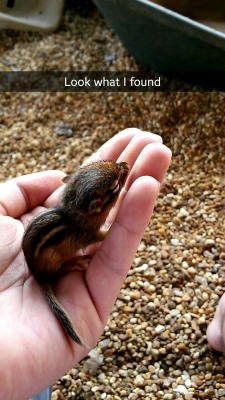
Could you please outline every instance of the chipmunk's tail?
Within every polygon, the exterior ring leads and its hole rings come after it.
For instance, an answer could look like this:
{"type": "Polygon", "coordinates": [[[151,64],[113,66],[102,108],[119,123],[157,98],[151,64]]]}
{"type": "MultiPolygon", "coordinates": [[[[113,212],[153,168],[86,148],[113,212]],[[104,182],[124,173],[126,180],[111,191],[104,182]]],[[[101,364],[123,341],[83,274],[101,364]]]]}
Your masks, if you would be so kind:
{"type": "Polygon", "coordinates": [[[76,332],[70,319],[70,318],[65,310],[56,297],[51,286],[51,284],[47,283],[41,283],[41,285],[48,303],[57,317],[60,321],[64,329],[70,338],[71,338],[77,343],[86,347],[87,347],[76,332]]]}

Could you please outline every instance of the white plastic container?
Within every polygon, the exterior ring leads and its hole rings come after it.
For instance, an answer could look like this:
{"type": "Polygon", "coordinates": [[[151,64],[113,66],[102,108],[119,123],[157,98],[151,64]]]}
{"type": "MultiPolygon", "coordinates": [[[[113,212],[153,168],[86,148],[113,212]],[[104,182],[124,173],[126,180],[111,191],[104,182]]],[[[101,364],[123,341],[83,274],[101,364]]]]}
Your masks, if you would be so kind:
{"type": "Polygon", "coordinates": [[[44,31],[51,31],[57,28],[59,23],[64,3],[64,0],[53,0],[55,1],[47,0],[8,0],[4,1],[0,0],[0,29],[16,29],[21,30],[44,31]]]}

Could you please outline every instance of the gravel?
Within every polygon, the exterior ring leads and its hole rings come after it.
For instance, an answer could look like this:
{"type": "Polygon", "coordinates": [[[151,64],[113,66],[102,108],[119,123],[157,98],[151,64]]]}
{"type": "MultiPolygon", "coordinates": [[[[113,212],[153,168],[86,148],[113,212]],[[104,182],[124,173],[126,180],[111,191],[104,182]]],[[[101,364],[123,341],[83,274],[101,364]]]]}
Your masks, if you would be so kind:
{"type": "MultiPolygon", "coordinates": [[[[189,92],[160,93],[0,93],[0,181],[27,173],[49,169],[58,169],[69,172],[79,165],[104,142],[117,132],[129,126],[152,131],[162,136],[163,142],[173,150],[173,161],[160,195],[153,218],[143,237],[130,271],[119,295],[99,343],[87,358],[77,365],[54,385],[53,400],[76,399],[137,400],[178,399],[195,400],[202,399],[225,400],[224,357],[211,349],[207,343],[205,333],[219,299],[224,290],[225,254],[225,193],[224,189],[225,183],[225,94],[213,92],[189,92]]],[[[48,35],[24,32],[0,32],[0,70],[86,70],[138,70],[138,66],[91,3],[85,1],[85,5],[65,10],[59,29],[48,35]]]]}

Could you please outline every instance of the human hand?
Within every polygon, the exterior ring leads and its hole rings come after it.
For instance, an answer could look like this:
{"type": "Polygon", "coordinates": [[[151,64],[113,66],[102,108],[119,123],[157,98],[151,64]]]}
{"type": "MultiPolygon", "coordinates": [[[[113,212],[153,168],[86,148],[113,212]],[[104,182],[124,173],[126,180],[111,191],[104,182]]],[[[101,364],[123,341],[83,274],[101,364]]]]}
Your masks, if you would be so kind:
{"type": "MultiPolygon", "coordinates": [[[[58,321],[47,304],[41,289],[27,269],[21,249],[21,245],[24,229],[33,216],[46,208],[52,207],[58,200],[64,173],[57,171],[49,171],[17,178],[0,185],[0,311],[0,348],[1,358],[0,371],[1,393],[0,399],[20,400],[29,398],[54,382],[87,354],[88,350],[69,339],[58,321]]],[[[161,140],[158,136],[135,129],[128,129],[115,136],[102,146],[88,161],[108,160],[127,161],[131,168],[126,184],[126,190],[114,221],[104,241],[93,257],[86,271],[73,270],[59,280],[55,288],[56,295],[71,317],[78,332],[91,348],[95,345],[103,330],[121,286],[127,274],[142,236],[149,222],[162,181],[169,165],[171,154],[170,150],[161,144],[161,140]]]]}
{"type": "Polygon", "coordinates": [[[223,294],[223,295],[220,299],[213,319],[207,329],[207,339],[210,345],[216,350],[224,353],[225,351],[225,294],[223,294]]]}

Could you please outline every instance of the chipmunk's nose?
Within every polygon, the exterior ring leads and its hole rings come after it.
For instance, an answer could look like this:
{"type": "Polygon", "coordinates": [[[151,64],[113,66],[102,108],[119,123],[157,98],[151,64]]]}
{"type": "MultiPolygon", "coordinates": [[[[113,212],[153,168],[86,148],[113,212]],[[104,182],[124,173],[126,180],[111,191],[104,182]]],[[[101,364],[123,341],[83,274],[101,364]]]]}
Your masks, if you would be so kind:
{"type": "Polygon", "coordinates": [[[123,184],[124,184],[127,177],[128,173],[130,169],[129,164],[125,162],[120,162],[122,163],[118,163],[118,164],[120,168],[120,174],[119,178],[120,184],[120,189],[123,184]]]}
{"type": "Polygon", "coordinates": [[[128,173],[128,172],[130,168],[128,163],[124,162],[121,162],[117,164],[120,165],[124,171],[124,173],[128,173]]]}

